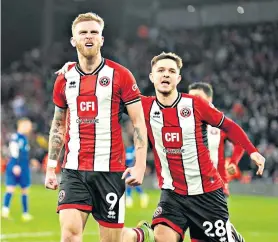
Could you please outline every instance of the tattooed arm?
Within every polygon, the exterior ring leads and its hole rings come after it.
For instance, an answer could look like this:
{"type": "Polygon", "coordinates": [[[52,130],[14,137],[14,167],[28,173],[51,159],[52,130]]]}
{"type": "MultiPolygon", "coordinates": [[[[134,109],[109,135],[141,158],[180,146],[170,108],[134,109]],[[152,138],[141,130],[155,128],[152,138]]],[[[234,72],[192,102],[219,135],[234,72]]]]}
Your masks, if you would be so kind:
{"type": "Polygon", "coordinates": [[[59,156],[61,151],[64,144],[64,137],[66,130],[66,117],[67,109],[62,109],[56,106],[54,116],[51,127],[49,140],[49,144],[48,159],[46,176],[45,181],[45,187],[53,190],[57,189],[58,185],[57,178],[55,173],[55,169],[57,165],[59,156]]]}
{"type": "Polygon", "coordinates": [[[51,127],[50,131],[49,144],[49,149],[48,156],[50,160],[58,160],[59,156],[64,144],[64,138],[66,130],[66,117],[67,109],[63,109],[56,106],[55,109],[54,116],[51,127]]]}
{"type": "Polygon", "coordinates": [[[131,177],[127,178],[127,183],[131,185],[138,185],[142,184],[144,174],[146,166],[147,146],[147,132],[143,110],[141,102],[137,102],[126,106],[128,107],[127,108],[128,114],[133,124],[134,128],[134,136],[135,156],[135,160],[134,171],[132,169],[125,172],[124,174],[129,173],[131,174],[131,177]],[[135,173],[133,175],[132,172],[134,172],[135,173]]]}

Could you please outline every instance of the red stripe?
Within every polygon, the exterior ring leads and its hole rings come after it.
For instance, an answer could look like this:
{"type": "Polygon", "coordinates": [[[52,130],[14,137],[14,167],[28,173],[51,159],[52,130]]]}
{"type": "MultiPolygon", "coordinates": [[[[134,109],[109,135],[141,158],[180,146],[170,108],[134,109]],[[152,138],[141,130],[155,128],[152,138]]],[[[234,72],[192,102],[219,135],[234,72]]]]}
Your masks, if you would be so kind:
{"type": "Polygon", "coordinates": [[[143,229],[137,228],[133,228],[133,232],[134,230],[137,236],[137,238],[136,242],[143,242],[144,240],[143,241],[144,237],[144,234],[142,230],[143,229]]]}
{"type": "Polygon", "coordinates": [[[227,183],[228,179],[227,178],[227,172],[225,166],[225,144],[226,134],[222,131],[220,129],[220,140],[218,150],[218,162],[217,169],[224,183],[227,183]]]}
{"type": "MultiPolygon", "coordinates": [[[[201,119],[196,116],[195,108],[193,106],[193,111],[195,123],[195,134],[197,153],[197,157],[199,165],[200,170],[200,174],[202,182],[202,186],[205,193],[206,191],[206,184],[207,184],[211,183],[209,177],[210,176],[203,176],[203,174],[208,174],[210,173],[209,168],[210,170],[213,165],[213,163],[211,161],[208,149],[204,143],[203,141],[202,126],[203,123],[199,120],[201,119]],[[204,162],[201,161],[204,161],[211,162],[211,165],[204,166],[204,162]]],[[[193,102],[194,104],[194,99],[193,102]]]]}
{"type": "Polygon", "coordinates": [[[161,188],[163,184],[163,177],[161,175],[162,168],[161,166],[161,162],[158,155],[157,151],[155,147],[155,141],[154,139],[152,130],[149,122],[146,123],[148,136],[152,145],[152,149],[154,156],[155,168],[158,180],[159,187],[161,188]]]}
{"type": "Polygon", "coordinates": [[[70,209],[75,209],[87,211],[91,212],[93,208],[93,207],[89,205],[75,204],[61,204],[63,205],[59,205],[57,208],[57,212],[61,211],[59,210],[70,209]]]}
{"type": "Polygon", "coordinates": [[[192,237],[191,242],[206,242],[204,240],[194,239],[192,237]]]}
{"type": "MultiPolygon", "coordinates": [[[[79,164],[78,169],[81,170],[93,170],[93,162],[95,150],[95,124],[93,123],[90,124],[86,123],[80,123],[79,126],[80,143],[80,147],[78,159],[79,164]]],[[[79,95],[81,96],[82,95],[86,96],[95,95],[95,92],[97,76],[95,75],[89,75],[85,76],[82,76],[80,82],[80,90],[79,95]]]]}
{"type": "Polygon", "coordinates": [[[124,227],[124,223],[110,223],[99,220],[96,221],[101,225],[101,226],[109,228],[122,228],[124,227]]]}
{"type": "MultiPolygon", "coordinates": [[[[175,188],[175,192],[182,194],[185,194],[188,189],[187,188],[185,173],[183,165],[183,161],[182,154],[180,153],[175,154],[167,153],[166,156],[168,162],[169,168],[173,181],[173,185],[175,188]]],[[[177,109],[175,108],[169,108],[165,109],[162,109],[164,123],[164,127],[178,127],[180,130],[179,116],[178,118],[177,109]]],[[[181,149],[182,147],[183,142],[182,141],[182,137],[180,137],[181,141],[181,146],[177,147],[174,148],[176,149],[181,149]]]]}
{"type": "Polygon", "coordinates": [[[195,100],[193,100],[193,111],[195,123],[195,136],[197,152],[197,157],[199,165],[200,173],[201,178],[202,182],[203,191],[206,193],[217,189],[222,187],[223,185],[222,181],[219,174],[213,164],[211,160],[209,151],[205,143],[204,144],[202,129],[202,125],[206,125],[201,121],[203,119],[202,118],[198,116],[200,111],[201,113],[202,111],[202,107],[200,106],[196,106],[195,108],[195,100]]]}
{"type": "Polygon", "coordinates": [[[159,224],[163,224],[164,223],[166,224],[175,231],[181,236],[182,240],[184,239],[184,233],[183,229],[178,226],[169,220],[165,218],[156,218],[158,219],[154,219],[152,222],[152,226],[159,224]]]}
{"type": "Polygon", "coordinates": [[[151,110],[154,100],[149,105],[148,101],[149,101],[146,97],[142,96],[141,99],[144,110],[144,117],[145,115],[147,129],[148,137],[152,145],[152,150],[154,155],[154,159],[156,171],[157,176],[158,180],[159,187],[161,188],[163,184],[163,178],[161,175],[162,166],[161,168],[161,162],[158,155],[157,151],[155,148],[155,141],[150,123],[150,118],[151,110]]]}
{"type": "Polygon", "coordinates": [[[117,85],[114,83],[118,83],[117,76],[113,75],[113,76],[112,85],[113,83],[112,91],[111,106],[110,123],[111,135],[110,133],[111,141],[110,159],[109,164],[109,170],[118,171],[124,171],[125,169],[125,151],[123,142],[122,135],[121,127],[119,123],[119,115],[123,115],[119,113],[122,107],[120,107],[121,103],[114,101],[117,100],[116,93],[117,95],[116,90],[117,85]]]}

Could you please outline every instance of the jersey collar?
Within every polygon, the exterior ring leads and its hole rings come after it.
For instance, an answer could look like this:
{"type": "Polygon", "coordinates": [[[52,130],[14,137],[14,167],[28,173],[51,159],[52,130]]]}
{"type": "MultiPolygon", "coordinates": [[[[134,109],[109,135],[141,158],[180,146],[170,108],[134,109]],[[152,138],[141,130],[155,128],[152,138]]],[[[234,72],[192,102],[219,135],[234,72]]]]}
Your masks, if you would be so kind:
{"type": "Polygon", "coordinates": [[[174,101],[172,105],[168,106],[166,106],[160,103],[156,97],[156,101],[158,105],[161,109],[168,108],[175,108],[181,99],[181,93],[178,93],[178,96],[176,100],[174,101]]]}
{"type": "Polygon", "coordinates": [[[79,65],[79,63],[77,63],[75,67],[77,72],[82,76],[89,75],[94,75],[98,74],[99,71],[104,67],[105,63],[105,59],[102,57],[100,65],[92,72],[90,73],[86,73],[82,71],[79,65]]]}

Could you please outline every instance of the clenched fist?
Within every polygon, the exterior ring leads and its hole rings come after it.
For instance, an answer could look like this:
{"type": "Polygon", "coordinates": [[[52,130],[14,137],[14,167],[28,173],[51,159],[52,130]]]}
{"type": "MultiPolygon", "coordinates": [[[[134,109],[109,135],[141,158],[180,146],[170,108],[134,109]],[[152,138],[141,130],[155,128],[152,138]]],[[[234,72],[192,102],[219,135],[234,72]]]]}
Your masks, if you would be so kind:
{"type": "Polygon", "coordinates": [[[52,168],[48,167],[46,173],[45,182],[45,186],[47,189],[56,190],[58,187],[58,183],[57,178],[55,172],[55,168],[52,168]]]}

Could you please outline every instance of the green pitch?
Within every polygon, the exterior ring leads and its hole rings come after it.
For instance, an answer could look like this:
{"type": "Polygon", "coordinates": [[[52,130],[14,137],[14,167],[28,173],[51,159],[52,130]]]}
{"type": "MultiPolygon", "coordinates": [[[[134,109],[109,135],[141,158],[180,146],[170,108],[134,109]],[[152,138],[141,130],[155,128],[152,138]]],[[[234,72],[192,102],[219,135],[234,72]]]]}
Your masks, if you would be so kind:
{"type": "MultiPolygon", "coordinates": [[[[20,218],[21,214],[21,206],[19,189],[13,198],[11,210],[11,216],[14,220],[1,220],[1,241],[28,242],[59,242],[59,229],[58,216],[55,211],[56,207],[57,191],[46,190],[41,186],[33,186],[30,193],[30,212],[34,217],[33,221],[26,223],[22,222],[20,218]]],[[[278,199],[267,197],[243,196],[233,195],[229,201],[231,220],[239,231],[243,234],[247,242],[278,242],[278,199]]],[[[127,209],[126,216],[126,225],[130,227],[135,226],[139,220],[146,220],[151,221],[152,215],[156,207],[157,202],[159,198],[159,191],[148,191],[150,198],[150,203],[148,208],[143,210],[139,207],[139,203],[135,203],[135,208],[127,209]]],[[[88,220],[84,235],[84,242],[98,241],[98,229],[97,225],[92,218],[88,220]]],[[[188,235],[185,241],[189,242],[188,235]]],[[[3,197],[3,187],[2,185],[2,199],[3,197]]]]}

